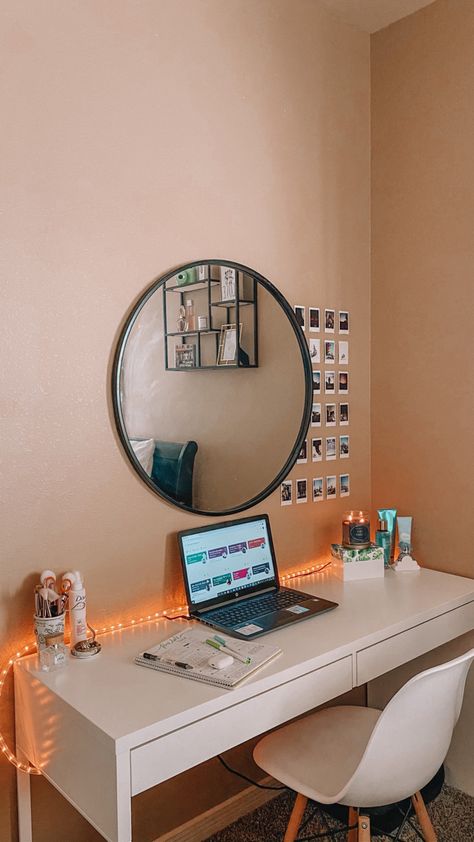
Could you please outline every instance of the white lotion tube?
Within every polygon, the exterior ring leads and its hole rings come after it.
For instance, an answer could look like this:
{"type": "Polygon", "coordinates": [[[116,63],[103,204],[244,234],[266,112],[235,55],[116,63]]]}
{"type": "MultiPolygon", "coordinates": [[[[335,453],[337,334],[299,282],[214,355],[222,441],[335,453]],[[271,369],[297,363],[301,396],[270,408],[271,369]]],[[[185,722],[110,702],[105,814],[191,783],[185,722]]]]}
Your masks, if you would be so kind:
{"type": "Polygon", "coordinates": [[[80,571],[74,571],[74,578],[69,593],[70,631],[71,634],[70,645],[72,649],[78,641],[87,640],[86,607],[86,594],[80,571]]]}

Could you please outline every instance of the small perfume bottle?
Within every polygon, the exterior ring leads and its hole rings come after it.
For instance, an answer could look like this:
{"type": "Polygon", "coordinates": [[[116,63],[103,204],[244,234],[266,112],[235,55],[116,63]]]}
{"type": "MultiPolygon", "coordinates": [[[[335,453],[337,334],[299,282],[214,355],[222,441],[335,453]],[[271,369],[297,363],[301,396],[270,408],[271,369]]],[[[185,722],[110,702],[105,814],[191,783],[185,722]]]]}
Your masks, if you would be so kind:
{"type": "Polygon", "coordinates": [[[375,542],[379,547],[383,548],[384,554],[384,565],[387,569],[390,565],[391,543],[391,536],[388,530],[388,525],[386,520],[380,519],[378,521],[378,528],[375,537],[375,542]]]}
{"type": "Polygon", "coordinates": [[[42,671],[52,671],[64,667],[67,662],[67,651],[64,642],[64,638],[62,634],[53,634],[45,637],[45,647],[39,651],[40,665],[42,671]]]}

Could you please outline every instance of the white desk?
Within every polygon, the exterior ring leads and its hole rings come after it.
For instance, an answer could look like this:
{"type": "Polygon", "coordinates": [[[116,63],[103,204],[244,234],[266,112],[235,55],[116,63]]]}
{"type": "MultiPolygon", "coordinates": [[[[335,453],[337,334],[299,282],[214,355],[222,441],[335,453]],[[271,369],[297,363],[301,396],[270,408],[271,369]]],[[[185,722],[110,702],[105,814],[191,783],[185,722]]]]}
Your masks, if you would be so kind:
{"type": "MultiPolygon", "coordinates": [[[[18,750],[42,771],[45,776],[109,842],[131,842],[131,797],[177,774],[380,675],[474,628],[474,581],[424,569],[418,573],[394,574],[391,570],[383,578],[344,584],[322,573],[296,581],[296,586],[340,603],[339,609],[273,633],[270,641],[282,647],[282,655],[235,690],[224,690],[139,667],[132,662],[136,653],[177,631],[179,623],[162,620],[102,637],[103,653],[90,661],[73,661],[61,673],[39,673],[35,655],[15,663],[16,730],[18,750]]],[[[20,842],[29,842],[31,835],[28,777],[19,772],[20,842]]]]}

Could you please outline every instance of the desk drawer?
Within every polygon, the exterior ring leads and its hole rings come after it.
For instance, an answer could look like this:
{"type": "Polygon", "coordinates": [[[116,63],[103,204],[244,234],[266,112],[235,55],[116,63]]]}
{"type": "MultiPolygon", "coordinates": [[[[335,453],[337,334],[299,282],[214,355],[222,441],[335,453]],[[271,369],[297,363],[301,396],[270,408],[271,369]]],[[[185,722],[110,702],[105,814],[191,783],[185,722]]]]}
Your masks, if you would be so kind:
{"type": "Polygon", "coordinates": [[[283,723],[352,689],[352,656],[347,657],[235,705],[135,749],[131,753],[131,773],[132,795],[137,794],[236,745],[283,723]]]}
{"type": "MultiPolygon", "coordinates": [[[[356,653],[356,686],[360,686],[374,678],[383,674],[471,630],[474,626],[474,602],[471,602],[369,647],[356,653]]],[[[407,573],[398,575],[411,575],[407,573]]]]}

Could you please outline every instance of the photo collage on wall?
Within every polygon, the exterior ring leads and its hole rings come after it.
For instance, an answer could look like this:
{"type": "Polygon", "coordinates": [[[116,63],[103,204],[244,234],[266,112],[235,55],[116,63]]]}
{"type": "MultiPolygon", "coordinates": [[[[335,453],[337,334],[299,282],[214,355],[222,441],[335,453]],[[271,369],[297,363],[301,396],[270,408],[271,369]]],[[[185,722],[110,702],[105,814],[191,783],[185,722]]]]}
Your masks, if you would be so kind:
{"type": "Polygon", "coordinates": [[[350,475],[343,460],[350,459],[351,447],[349,430],[350,418],[349,391],[350,387],[349,356],[349,314],[348,310],[323,309],[295,304],[294,309],[297,322],[307,338],[312,367],[313,399],[309,432],[298,454],[296,465],[312,465],[320,463],[313,471],[323,475],[309,479],[305,478],[287,479],[281,485],[281,506],[287,506],[309,502],[320,502],[350,495],[350,475]]]}

